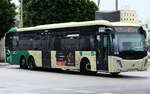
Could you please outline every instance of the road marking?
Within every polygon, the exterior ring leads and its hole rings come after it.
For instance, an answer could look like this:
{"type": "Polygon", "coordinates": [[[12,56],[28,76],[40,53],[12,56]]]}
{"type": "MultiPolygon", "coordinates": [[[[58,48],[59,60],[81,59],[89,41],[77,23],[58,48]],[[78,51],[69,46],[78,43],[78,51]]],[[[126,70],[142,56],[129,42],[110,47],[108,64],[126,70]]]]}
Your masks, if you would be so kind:
{"type": "Polygon", "coordinates": [[[68,91],[80,93],[91,94],[96,93],[94,91],[84,90],[75,89],[63,88],[54,88],[53,90],[66,91],[68,91]]]}
{"type": "MultiPolygon", "coordinates": [[[[70,92],[83,93],[88,94],[92,94],[96,93],[95,91],[85,90],[77,89],[65,88],[53,88],[53,90],[66,91],[70,92]]],[[[99,94],[114,94],[112,93],[97,93],[99,94]]]]}

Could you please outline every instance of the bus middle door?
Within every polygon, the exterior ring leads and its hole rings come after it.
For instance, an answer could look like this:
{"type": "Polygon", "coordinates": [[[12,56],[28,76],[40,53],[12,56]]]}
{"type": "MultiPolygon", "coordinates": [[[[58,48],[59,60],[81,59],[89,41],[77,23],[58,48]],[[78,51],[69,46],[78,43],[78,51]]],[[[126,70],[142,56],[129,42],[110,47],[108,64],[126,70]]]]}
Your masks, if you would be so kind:
{"type": "Polygon", "coordinates": [[[51,68],[50,55],[49,45],[50,43],[50,37],[49,36],[45,34],[45,35],[42,36],[42,41],[41,39],[42,43],[41,41],[42,47],[42,67],[45,68],[51,68]]]}

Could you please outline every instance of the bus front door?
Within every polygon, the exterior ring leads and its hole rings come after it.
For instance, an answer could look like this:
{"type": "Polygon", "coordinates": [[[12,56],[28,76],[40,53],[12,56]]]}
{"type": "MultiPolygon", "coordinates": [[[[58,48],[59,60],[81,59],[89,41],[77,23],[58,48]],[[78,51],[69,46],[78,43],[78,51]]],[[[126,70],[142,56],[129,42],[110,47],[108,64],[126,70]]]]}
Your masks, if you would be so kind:
{"type": "Polygon", "coordinates": [[[98,43],[97,48],[97,70],[101,70],[106,71],[108,70],[108,57],[111,47],[110,49],[111,45],[110,47],[111,44],[110,39],[111,39],[109,35],[107,34],[99,34],[101,35],[97,35],[97,42],[98,40],[97,45],[98,43]]]}

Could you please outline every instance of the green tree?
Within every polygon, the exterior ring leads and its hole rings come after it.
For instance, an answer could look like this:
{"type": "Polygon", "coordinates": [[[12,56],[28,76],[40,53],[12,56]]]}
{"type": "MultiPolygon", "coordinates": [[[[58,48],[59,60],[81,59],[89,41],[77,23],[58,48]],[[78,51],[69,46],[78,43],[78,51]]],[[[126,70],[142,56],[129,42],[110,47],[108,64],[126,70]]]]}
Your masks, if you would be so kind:
{"type": "Polygon", "coordinates": [[[14,23],[15,19],[15,14],[16,16],[15,9],[15,5],[11,3],[11,0],[1,0],[0,3],[0,39],[4,36],[5,32],[7,32],[12,26],[13,28],[15,21],[14,23]]]}
{"type": "Polygon", "coordinates": [[[23,5],[24,14],[23,12],[24,25],[25,27],[28,26],[32,26],[44,24],[59,23],[64,22],[77,21],[81,21],[94,20],[95,16],[95,11],[99,10],[98,9],[98,8],[94,2],[90,0],[24,0],[23,5]]]}

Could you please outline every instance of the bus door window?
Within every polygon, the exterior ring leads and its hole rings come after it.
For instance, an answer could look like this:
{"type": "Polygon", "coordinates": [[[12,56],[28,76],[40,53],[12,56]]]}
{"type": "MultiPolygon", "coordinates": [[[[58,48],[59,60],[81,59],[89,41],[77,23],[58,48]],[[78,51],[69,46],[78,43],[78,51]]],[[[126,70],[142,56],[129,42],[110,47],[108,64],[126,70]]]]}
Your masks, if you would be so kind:
{"type": "Polygon", "coordinates": [[[34,34],[33,39],[33,48],[31,49],[37,50],[41,50],[41,36],[38,34],[34,34]]]}
{"type": "Polygon", "coordinates": [[[107,61],[108,59],[108,55],[111,55],[112,53],[113,46],[112,45],[112,38],[111,34],[108,34],[104,35],[104,53],[105,57],[104,58],[105,62],[109,62],[107,61]]]}
{"type": "Polygon", "coordinates": [[[98,57],[102,59],[104,59],[104,55],[105,57],[104,53],[105,49],[104,51],[104,35],[102,34],[98,35],[97,34],[97,39],[98,43],[97,41],[98,49],[97,48],[98,53],[98,57]]]}
{"type": "Polygon", "coordinates": [[[110,49],[111,45],[110,47],[111,43],[110,45],[111,41],[110,39],[112,39],[109,37],[112,37],[108,35],[110,34],[106,34],[102,33],[100,34],[98,34],[96,38],[97,38],[97,56],[98,60],[99,64],[98,62],[99,65],[99,69],[103,70],[107,70],[107,66],[108,68],[107,64],[108,60],[108,56],[110,52],[110,49]]]}
{"type": "Polygon", "coordinates": [[[50,50],[54,50],[54,46],[55,38],[54,36],[50,36],[49,47],[50,50]]]}
{"type": "Polygon", "coordinates": [[[104,61],[105,63],[106,61],[108,49],[108,35],[104,35],[103,39],[104,37],[103,41],[104,43],[103,46],[104,44],[103,49],[104,61]]]}
{"type": "Polygon", "coordinates": [[[54,45],[54,49],[57,51],[61,50],[61,46],[60,37],[56,37],[55,40],[54,45]]]}

